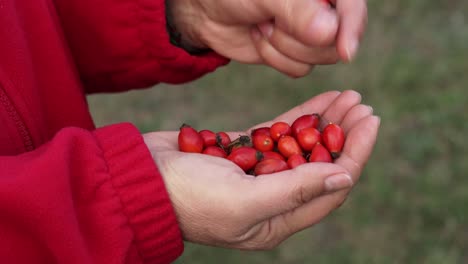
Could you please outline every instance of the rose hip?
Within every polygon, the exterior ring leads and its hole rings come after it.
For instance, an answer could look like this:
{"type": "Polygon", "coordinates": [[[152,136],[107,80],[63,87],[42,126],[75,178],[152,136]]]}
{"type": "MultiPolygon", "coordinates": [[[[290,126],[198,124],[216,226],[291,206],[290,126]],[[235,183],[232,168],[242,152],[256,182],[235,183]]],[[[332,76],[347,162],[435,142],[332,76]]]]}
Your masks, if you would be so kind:
{"type": "Polygon", "coordinates": [[[261,128],[257,128],[253,130],[252,129],[251,136],[253,137],[259,134],[262,134],[270,136],[270,127],[259,127],[261,128]]]}
{"type": "Polygon", "coordinates": [[[276,142],[283,136],[287,136],[291,135],[291,128],[289,124],[285,122],[275,122],[270,128],[270,135],[276,142]]]}
{"type": "Polygon", "coordinates": [[[309,152],[313,149],[316,144],[316,143],[321,141],[321,134],[317,129],[312,127],[308,127],[301,130],[299,132],[296,137],[297,140],[299,144],[303,150],[309,152]]]}
{"type": "Polygon", "coordinates": [[[313,149],[309,157],[309,162],[332,162],[332,158],[328,150],[319,142],[318,142],[313,149]]]}
{"type": "Polygon", "coordinates": [[[216,141],[217,145],[223,148],[224,149],[228,148],[230,143],[231,143],[231,140],[228,134],[224,132],[220,132],[216,133],[216,141]]]}
{"type": "Polygon", "coordinates": [[[254,136],[252,136],[252,141],[254,148],[255,148],[260,151],[264,152],[268,151],[272,151],[274,149],[275,143],[273,139],[268,135],[262,134],[257,134],[254,136]]]}
{"type": "Polygon", "coordinates": [[[293,136],[297,136],[300,131],[305,128],[311,128],[309,127],[318,128],[320,121],[320,115],[316,113],[312,114],[307,114],[299,117],[295,120],[291,126],[293,136]]]}
{"type": "Polygon", "coordinates": [[[213,131],[209,130],[202,130],[198,132],[203,139],[204,143],[204,147],[212,146],[216,145],[216,135],[213,131]]]}
{"type": "Polygon", "coordinates": [[[226,152],[221,148],[217,146],[209,146],[205,148],[202,153],[205,154],[217,157],[226,158],[227,156],[226,152]]]}
{"type": "Polygon", "coordinates": [[[288,158],[287,163],[289,168],[292,169],[300,165],[307,163],[307,161],[304,157],[303,155],[298,154],[294,154],[288,158]]]}
{"type": "Polygon", "coordinates": [[[269,174],[286,170],[288,169],[288,166],[286,162],[282,160],[274,159],[268,159],[260,161],[255,167],[254,172],[256,176],[260,175],[269,174]]]}
{"type": "Polygon", "coordinates": [[[197,153],[201,153],[203,149],[203,139],[195,129],[190,126],[186,124],[183,124],[180,128],[180,130],[178,136],[178,140],[179,150],[185,152],[197,153]]]}
{"type": "Polygon", "coordinates": [[[265,151],[267,152],[263,152],[263,158],[264,160],[269,159],[277,159],[285,161],[285,159],[282,155],[277,152],[273,151],[265,151]]]}
{"type": "Polygon", "coordinates": [[[333,123],[329,123],[324,129],[322,133],[323,142],[325,146],[329,151],[334,159],[338,158],[340,155],[344,145],[345,135],[343,129],[338,125],[333,123]]]}
{"type": "Polygon", "coordinates": [[[288,158],[293,155],[296,154],[302,154],[302,150],[295,138],[291,136],[283,136],[279,139],[278,144],[278,149],[281,154],[286,158],[288,158]]]}
{"type": "Polygon", "coordinates": [[[262,160],[263,156],[261,152],[257,150],[252,147],[240,147],[235,149],[228,155],[227,159],[228,159],[236,164],[246,172],[253,168],[258,162],[258,161],[262,160]]]}

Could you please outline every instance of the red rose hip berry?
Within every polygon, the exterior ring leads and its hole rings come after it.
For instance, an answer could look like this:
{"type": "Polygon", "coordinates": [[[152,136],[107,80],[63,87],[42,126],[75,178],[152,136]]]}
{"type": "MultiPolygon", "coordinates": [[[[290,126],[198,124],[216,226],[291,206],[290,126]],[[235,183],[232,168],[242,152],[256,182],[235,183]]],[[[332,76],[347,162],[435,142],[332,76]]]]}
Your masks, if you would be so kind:
{"type": "Polygon", "coordinates": [[[254,171],[254,175],[258,176],[259,175],[269,174],[286,170],[289,168],[287,163],[285,161],[276,159],[268,159],[261,161],[257,164],[256,165],[254,171]]]}
{"type": "Polygon", "coordinates": [[[263,154],[259,151],[255,149],[252,147],[240,147],[235,149],[228,155],[227,159],[233,162],[241,168],[246,172],[250,170],[255,167],[255,166],[259,161],[263,159],[263,154]]]}
{"type": "Polygon", "coordinates": [[[275,122],[270,128],[270,135],[276,142],[283,136],[287,136],[291,135],[291,128],[289,124],[285,122],[275,122]]]}
{"type": "Polygon", "coordinates": [[[345,135],[343,129],[338,125],[333,123],[329,123],[324,129],[322,133],[322,136],[323,142],[325,146],[329,151],[334,159],[338,158],[340,155],[343,148],[345,139],[345,135]]]}
{"type": "Polygon", "coordinates": [[[328,150],[319,142],[318,142],[313,149],[309,157],[309,162],[327,162],[331,163],[333,161],[331,156],[328,150]]]}
{"type": "Polygon", "coordinates": [[[313,127],[308,127],[310,128],[305,128],[299,131],[299,132],[296,137],[299,144],[303,150],[309,152],[313,149],[316,144],[316,143],[321,141],[321,134],[317,129],[313,127]]]}
{"type": "Polygon", "coordinates": [[[257,128],[253,130],[252,129],[251,136],[253,137],[257,135],[262,134],[270,136],[270,127],[259,127],[261,128],[257,128]]]}
{"type": "Polygon", "coordinates": [[[264,160],[269,159],[277,159],[285,161],[285,157],[280,154],[280,153],[273,151],[265,151],[267,152],[263,152],[263,158],[264,160]]]}
{"type": "Polygon", "coordinates": [[[258,134],[254,136],[252,136],[252,141],[254,148],[260,151],[264,152],[268,151],[272,151],[274,149],[275,143],[273,139],[268,135],[262,134],[258,134]]]}
{"type": "Polygon", "coordinates": [[[203,146],[204,144],[203,139],[195,129],[188,125],[185,124],[180,127],[180,130],[178,136],[178,140],[179,150],[183,152],[197,153],[201,153],[203,150],[203,146]]]}
{"type": "Polygon", "coordinates": [[[209,146],[205,148],[202,153],[208,155],[214,156],[217,157],[226,158],[227,156],[226,152],[221,148],[217,146],[209,146]]]}
{"type": "Polygon", "coordinates": [[[304,157],[303,155],[298,154],[294,154],[288,158],[287,163],[289,168],[292,169],[300,165],[307,163],[307,161],[304,157]]]}
{"type": "Polygon", "coordinates": [[[215,146],[216,144],[216,135],[213,131],[209,130],[202,130],[198,132],[203,139],[205,148],[206,147],[211,146],[215,146]]]}
{"type": "Polygon", "coordinates": [[[295,154],[301,154],[302,156],[302,150],[300,146],[294,137],[290,136],[283,136],[279,139],[278,144],[278,149],[279,151],[286,159],[295,154]]]}
{"type": "Polygon", "coordinates": [[[299,132],[303,129],[312,127],[314,128],[318,128],[320,121],[320,115],[316,113],[312,114],[307,114],[299,117],[295,120],[291,126],[293,136],[297,136],[299,132]]]}
{"type": "Polygon", "coordinates": [[[228,148],[231,142],[231,140],[228,134],[224,132],[219,132],[217,133],[216,134],[216,141],[217,145],[223,148],[224,149],[228,148]]]}

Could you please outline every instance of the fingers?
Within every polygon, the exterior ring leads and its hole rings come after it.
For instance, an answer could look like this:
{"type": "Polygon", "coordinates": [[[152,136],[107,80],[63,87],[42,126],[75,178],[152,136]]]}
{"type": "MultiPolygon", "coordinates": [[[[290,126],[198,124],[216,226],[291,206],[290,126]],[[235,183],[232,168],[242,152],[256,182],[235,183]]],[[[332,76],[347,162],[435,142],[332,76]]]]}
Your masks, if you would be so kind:
{"type": "MultiPolygon", "coordinates": [[[[284,214],[276,216],[272,219],[270,223],[277,240],[282,240],[294,233],[309,227],[317,223],[330,213],[341,205],[346,199],[349,189],[342,190],[321,196],[320,196],[301,206],[284,214]]],[[[375,144],[380,123],[380,119],[375,116],[369,115],[358,121],[351,129],[348,134],[343,154],[335,163],[343,168],[352,175],[353,182],[357,182],[360,175],[365,164],[369,158],[375,144]]]]}
{"type": "Polygon", "coordinates": [[[315,46],[309,46],[305,45],[278,27],[276,27],[270,22],[259,24],[258,27],[264,37],[277,51],[294,60],[308,64],[317,65],[336,64],[340,59],[335,46],[327,46],[323,47],[315,46]]]}
{"type": "Polygon", "coordinates": [[[337,48],[341,58],[345,61],[351,61],[355,56],[357,52],[360,40],[367,24],[367,7],[366,0],[338,0],[336,4],[336,8],[339,18],[339,30],[337,42],[337,48]]]}
{"type": "Polygon", "coordinates": [[[337,49],[341,59],[347,62],[351,61],[355,56],[359,47],[359,43],[367,23],[367,5],[366,0],[351,0],[329,1],[334,7],[322,0],[311,1],[281,0],[258,0],[260,7],[265,9],[271,16],[275,18],[275,23],[281,29],[292,36],[300,42],[307,46],[328,46],[337,41],[337,49]]]}
{"type": "Polygon", "coordinates": [[[346,133],[360,120],[365,117],[369,116],[373,114],[373,109],[372,107],[367,105],[359,104],[350,109],[344,118],[340,125],[346,133]]]}
{"type": "Polygon", "coordinates": [[[284,214],[273,217],[270,221],[272,228],[274,231],[275,240],[281,241],[295,233],[305,229],[318,223],[344,202],[346,196],[341,194],[345,190],[318,197],[306,204],[284,214]]]}
{"type": "Polygon", "coordinates": [[[311,71],[312,67],[311,65],[292,59],[286,56],[277,50],[265,39],[261,33],[257,28],[252,28],[252,38],[256,47],[257,51],[262,59],[264,63],[283,73],[287,75],[295,78],[305,76],[311,71]]]}
{"type": "Polygon", "coordinates": [[[322,115],[324,123],[329,122],[340,124],[343,119],[350,109],[357,105],[361,102],[362,96],[357,92],[352,90],[348,90],[341,93],[339,97],[338,97],[331,103],[327,109],[322,115]]]}
{"type": "Polygon", "coordinates": [[[257,0],[258,7],[266,10],[275,20],[275,24],[284,31],[291,35],[306,45],[317,46],[327,46],[335,41],[335,37],[338,31],[338,14],[332,9],[328,3],[320,0],[308,1],[310,0],[257,0]]]}
{"type": "Polygon", "coordinates": [[[259,176],[255,178],[251,187],[245,191],[243,195],[246,201],[249,201],[248,205],[245,210],[253,212],[250,215],[256,215],[258,222],[294,209],[303,205],[326,192],[331,192],[351,187],[353,183],[347,172],[341,167],[333,164],[321,163],[317,163],[313,164],[309,163],[294,169],[268,175],[269,176],[259,176]],[[255,214],[254,212],[263,212],[260,214],[255,214]]]}
{"type": "Polygon", "coordinates": [[[367,116],[356,123],[348,133],[341,156],[334,163],[343,167],[351,173],[353,180],[357,181],[373,150],[377,137],[380,124],[380,118],[376,116],[367,116]]]}

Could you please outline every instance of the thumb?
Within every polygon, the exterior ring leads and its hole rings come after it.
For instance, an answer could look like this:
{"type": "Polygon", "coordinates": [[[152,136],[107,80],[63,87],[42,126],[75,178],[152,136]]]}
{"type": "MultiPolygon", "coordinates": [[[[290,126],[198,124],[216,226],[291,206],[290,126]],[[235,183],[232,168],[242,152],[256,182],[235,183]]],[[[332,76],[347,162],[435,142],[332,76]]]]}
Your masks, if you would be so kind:
{"type": "Polygon", "coordinates": [[[338,30],[339,21],[338,20],[338,15],[328,2],[323,0],[257,0],[261,8],[264,8],[275,21],[275,25],[293,36],[306,45],[315,46],[326,46],[331,45],[335,41],[338,30]]]}
{"type": "Polygon", "coordinates": [[[261,218],[255,220],[264,220],[283,213],[287,212],[307,203],[320,195],[352,187],[353,183],[352,179],[349,174],[343,167],[329,163],[308,163],[297,167],[294,169],[267,175],[258,176],[255,180],[251,190],[244,194],[248,196],[251,206],[248,210],[252,210],[252,215],[261,218]],[[257,213],[262,211],[262,215],[257,213]]]}

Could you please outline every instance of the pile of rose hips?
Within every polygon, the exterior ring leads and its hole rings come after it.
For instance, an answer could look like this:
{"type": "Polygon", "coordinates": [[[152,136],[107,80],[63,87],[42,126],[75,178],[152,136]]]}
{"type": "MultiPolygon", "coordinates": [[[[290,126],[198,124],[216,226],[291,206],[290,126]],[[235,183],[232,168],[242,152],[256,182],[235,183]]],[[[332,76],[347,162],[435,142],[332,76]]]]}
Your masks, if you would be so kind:
{"type": "Polygon", "coordinates": [[[228,159],[236,164],[247,173],[255,176],[272,173],[294,168],[308,162],[331,162],[340,156],[345,140],[345,134],[340,126],[329,122],[321,131],[319,127],[321,120],[320,115],[315,113],[301,116],[294,121],[291,125],[285,122],[277,122],[270,126],[253,129],[250,135],[240,136],[232,141],[227,133],[204,130],[198,131],[186,124],[182,125],[178,137],[179,150],[185,152],[200,153],[228,159]]]}

